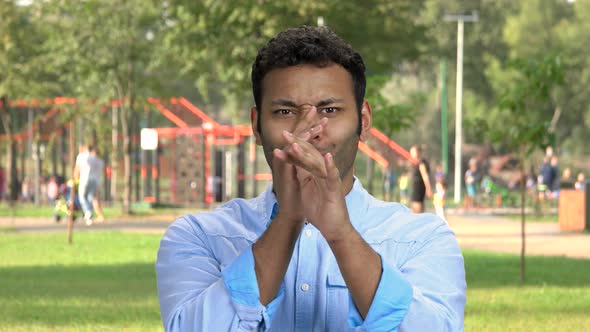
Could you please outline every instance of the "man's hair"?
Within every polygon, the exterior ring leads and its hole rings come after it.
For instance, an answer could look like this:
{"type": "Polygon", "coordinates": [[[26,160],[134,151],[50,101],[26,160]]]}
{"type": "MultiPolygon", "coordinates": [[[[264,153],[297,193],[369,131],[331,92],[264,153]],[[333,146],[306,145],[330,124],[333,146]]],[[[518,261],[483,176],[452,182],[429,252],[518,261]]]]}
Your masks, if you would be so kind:
{"type": "Polygon", "coordinates": [[[262,82],[265,76],[272,70],[304,64],[310,64],[322,67],[337,64],[341,66],[350,73],[352,81],[357,110],[359,117],[359,135],[361,126],[360,121],[361,109],[365,94],[366,84],[365,65],[361,56],[346,42],[327,27],[300,26],[296,28],[291,28],[281,32],[260,49],[253,65],[251,75],[253,94],[256,107],[260,111],[262,96],[262,82]]]}

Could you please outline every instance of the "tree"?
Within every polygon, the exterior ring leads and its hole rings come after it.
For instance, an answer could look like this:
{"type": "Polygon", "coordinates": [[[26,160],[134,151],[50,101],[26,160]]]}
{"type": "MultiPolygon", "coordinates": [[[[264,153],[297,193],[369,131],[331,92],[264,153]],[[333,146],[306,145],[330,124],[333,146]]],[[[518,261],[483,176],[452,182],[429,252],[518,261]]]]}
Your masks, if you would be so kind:
{"type": "MultiPolygon", "coordinates": [[[[156,1],[127,0],[122,2],[90,0],[82,2],[78,1],[67,0],[58,2],[45,2],[38,4],[43,14],[42,18],[50,27],[49,37],[45,44],[47,53],[50,57],[47,64],[60,72],[60,81],[66,92],[78,96],[81,102],[73,111],[72,117],[82,116],[90,121],[85,122],[87,135],[92,135],[92,131],[88,124],[99,123],[103,115],[102,106],[109,105],[112,100],[119,100],[118,108],[123,139],[122,144],[124,159],[124,191],[122,199],[124,213],[130,213],[131,189],[131,135],[136,134],[138,121],[134,121],[134,112],[144,104],[137,101],[144,100],[149,96],[151,84],[147,78],[154,65],[153,57],[155,44],[154,38],[158,37],[162,21],[160,17],[161,10],[156,1]]],[[[112,151],[112,162],[116,162],[116,151],[112,151]]],[[[117,167],[113,165],[114,173],[117,167]]]]}
{"type": "Polygon", "coordinates": [[[384,95],[383,89],[390,79],[390,77],[383,75],[373,75],[367,78],[367,98],[370,102],[373,113],[373,126],[383,132],[389,137],[393,137],[393,135],[401,130],[410,128],[414,124],[419,107],[423,100],[420,94],[411,97],[404,103],[394,103],[384,95]]]}
{"type": "MultiPolygon", "coordinates": [[[[411,98],[405,98],[406,103],[398,102],[396,103],[391,101],[391,96],[386,96],[385,86],[391,81],[391,77],[384,75],[372,75],[367,78],[367,91],[366,98],[370,103],[372,111],[372,120],[373,126],[384,133],[388,138],[392,138],[394,134],[404,129],[410,128],[415,122],[418,106],[411,98]]],[[[370,192],[373,188],[374,162],[368,157],[367,174],[367,187],[370,192]]],[[[390,171],[394,170],[391,164],[391,167],[390,171]]]]}
{"type": "Polygon", "coordinates": [[[38,84],[38,80],[43,74],[35,70],[34,64],[39,52],[39,41],[38,26],[34,25],[27,12],[23,9],[15,5],[14,1],[3,1],[0,7],[0,94],[2,100],[0,104],[0,120],[3,124],[1,129],[6,136],[6,161],[5,168],[10,201],[16,201],[18,193],[18,176],[16,172],[15,162],[16,146],[12,136],[21,129],[16,127],[13,113],[9,106],[10,98],[22,98],[33,95],[39,97],[49,90],[50,84],[44,85],[38,84]]]}
{"type": "MultiPolygon", "coordinates": [[[[551,109],[555,102],[552,94],[557,86],[564,83],[564,68],[560,57],[556,55],[549,55],[539,59],[535,58],[529,59],[517,58],[510,62],[510,67],[514,79],[510,81],[505,81],[508,86],[500,99],[499,108],[493,122],[487,122],[489,126],[488,131],[491,135],[491,139],[508,147],[519,151],[518,159],[520,171],[521,211],[521,267],[520,271],[521,281],[525,281],[525,250],[526,246],[525,227],[526,216],[525,211],[526,187],[526,162],[531,154],[535,151],[546,147],[551,144],[553,135],[549,129],[550,118],[540,119],[538,115],[544,113],[538,111],[544,109],[551,109]]],[[[486,123],[483,118],[480,123],[486,123]]]]}

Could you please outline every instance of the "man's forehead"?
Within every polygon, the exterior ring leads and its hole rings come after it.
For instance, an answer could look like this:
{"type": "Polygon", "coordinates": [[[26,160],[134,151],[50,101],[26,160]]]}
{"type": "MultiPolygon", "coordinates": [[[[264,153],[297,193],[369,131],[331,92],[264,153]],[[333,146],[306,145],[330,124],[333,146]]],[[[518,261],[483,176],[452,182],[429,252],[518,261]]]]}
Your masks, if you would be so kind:
{"type": "Polygon", "coordinates": [[[348,98],[354,97],[352,78],[350,74],[342,67],[338,65],[324,66],[320,67],[313,65],[297,65],[273,70],[264,77],[262,84],[262,96],[265,103],[269,103],[295,107],[307,105],[319,106],[328,102],[332,103],[343,102],[348,98]]]}

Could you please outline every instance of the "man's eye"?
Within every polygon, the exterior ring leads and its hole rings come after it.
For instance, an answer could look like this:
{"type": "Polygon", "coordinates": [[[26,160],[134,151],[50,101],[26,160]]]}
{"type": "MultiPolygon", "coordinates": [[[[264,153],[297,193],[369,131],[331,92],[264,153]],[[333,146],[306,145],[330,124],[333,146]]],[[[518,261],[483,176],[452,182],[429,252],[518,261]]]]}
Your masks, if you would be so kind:
{"type": "Polygon", "coordinates": [[[321,109],[321,112],[324,113],[328,114],[335,113],[339,110],[338,108],[334,107],[329,107],[321,109]]]}
{"type": "Polygon", "coordinates": [[[279,109],[274,111],[274,113],[278,115],[289,115],[294,114],[293,110],[287,109],[279,109]]]}

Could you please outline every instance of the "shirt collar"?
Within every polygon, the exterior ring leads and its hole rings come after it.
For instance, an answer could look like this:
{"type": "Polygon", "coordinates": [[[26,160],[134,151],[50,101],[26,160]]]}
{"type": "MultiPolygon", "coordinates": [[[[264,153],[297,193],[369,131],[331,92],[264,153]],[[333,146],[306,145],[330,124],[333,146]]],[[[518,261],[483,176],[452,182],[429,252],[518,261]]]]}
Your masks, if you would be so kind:
{"type": "Polygon", "coordinates": [[[364,188],[360,180],[355,176],[352,188],[345,198],[346,203],[350,220],[354,228],[359,231],[362,224],[363,218],[367,217],[368,200],[370,196],[368,192],[364,188]]]}

